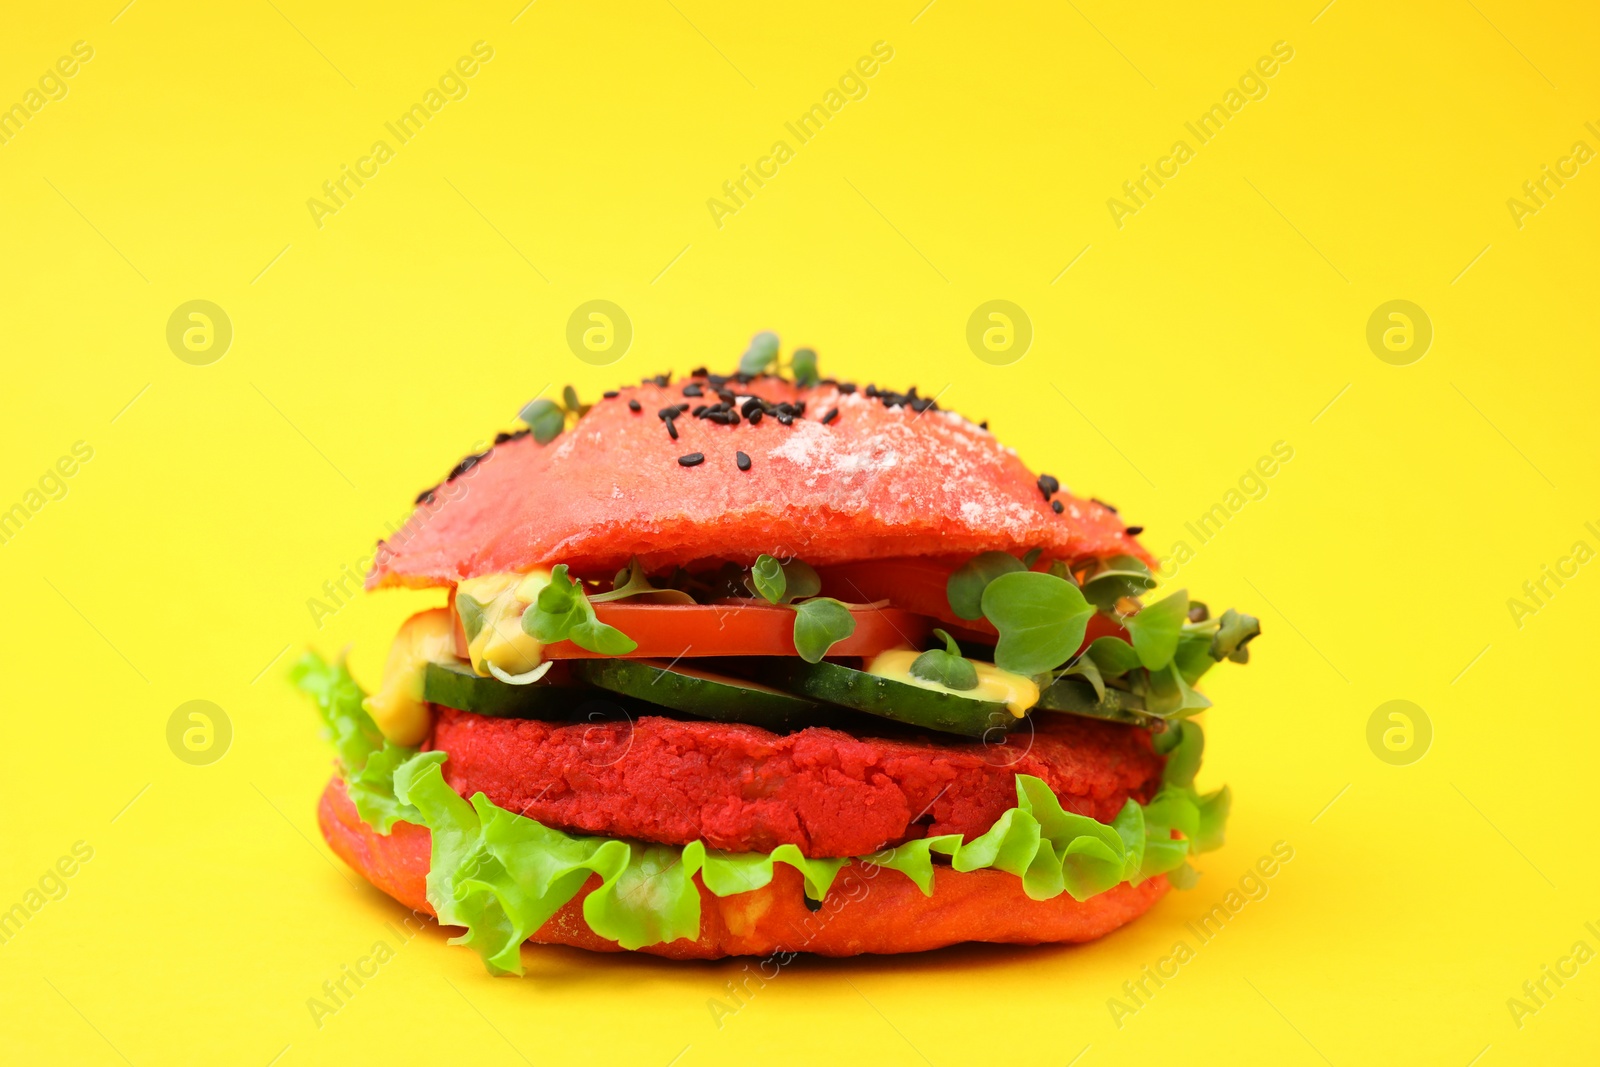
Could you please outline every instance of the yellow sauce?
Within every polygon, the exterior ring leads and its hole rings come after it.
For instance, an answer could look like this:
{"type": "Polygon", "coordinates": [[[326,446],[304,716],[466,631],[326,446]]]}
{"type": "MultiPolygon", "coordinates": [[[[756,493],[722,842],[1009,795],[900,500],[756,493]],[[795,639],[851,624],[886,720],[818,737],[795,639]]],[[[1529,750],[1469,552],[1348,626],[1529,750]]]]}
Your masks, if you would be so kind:
{"type": "Polygon", "coordinates": [[[521,615],[550,581],[550,572],[541,569],[524,574],[513,573],[490,575],[461,582],[456,589],[458,594],[464,593],[485,606],[483,628],[468,646],[468,652],[475,674],[486,677],[491,674],[487,665],[491,663],[505,673],[515,675],[526,673],[539,665],[542,659],[543,644],[523,631],[520,623],[521,615]]]}
{"type": "Polygon", "coordinates": [[[1015,717],[1020,718],[1039,701],[1040,689],[1030,678],[1004,671],[989,663],[969,660],[977,672],[978,686],[969,690],[955,690],[941,684],[914,676],[909,670],[920,653],[912,650],[894,650],[884,652],[873,658],[866,668],[867,673],[933,691],[976,700],[1003,703],[1015,717]]]}
{"type": "Polygon", "coordinates": [[[415,614],[403,624],[392,645],[385,666],[382,684],[376,692],[364,700],[363,705],[385,737],[396,744],[410,746],[418,744],[426,737],[431,723],[428,705],[422,701],[423,672],[428,662],[445,662],[453,657],[454,638],[449,610],[438,608],[415,614]]]}

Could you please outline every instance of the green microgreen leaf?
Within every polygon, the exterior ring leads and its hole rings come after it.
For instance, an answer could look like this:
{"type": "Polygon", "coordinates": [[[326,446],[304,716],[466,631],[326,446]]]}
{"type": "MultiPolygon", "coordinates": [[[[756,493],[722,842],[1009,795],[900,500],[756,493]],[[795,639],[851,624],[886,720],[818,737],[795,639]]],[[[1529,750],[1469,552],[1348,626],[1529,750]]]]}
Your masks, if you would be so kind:
{"type": "Polygon", "coordinates": [[[1175,664],[1170,662],[1161,668],[1147,672],[1143,682],[1143,694],[1147,710],[1152,714],[1163,717],[1182,717],[1183,713],[1200,710],[1211,706],[1210,701],[1190,687],[1175,664]]]}
{"type": "Polygon", "coordinates": [[[945,648],[925,651],[914,660],[908,672],[915,677],[941,685],[953,690],[974,690],[978,684],[977,672],[973,664],[961,656],[959,647],[955,641],[945,630],[935,628],[932,633],[945,643],[945,648]]]}
{"type": "Polygon", "coordinates": [[[547,444],[562,432],[565,424],[565,414],[559,405],[547,398],[536,398],[523,407],[519,413],[519,418],[529,426],[536,441],[542,445],[547,444]]]}
{"type": "Polygon", "coordinates": [[[657,588],[646,577],[638,561],[636,557],[630,559],[628,566],[617,573],[613,580],[613,588],[607,592],[588,596],[590,604],[610,602],[635,597],[644,598],[648,603],[671,604],[694,604],[694,598],[682,590],[657,588]]]}
{"type": "Polygon", "coordinates": [[[763,331],[753,337],[749,347],[740,359],[739,372],[745,374],[757,374],[763,371],[778,357],[779,340],[776,334],[770,331],[763,331]]]}
{"type": "Polygon", "coordinates": [[[559,564],[552,571],[550,581],[540,592],[536,600],[523,613],[521,623],[523,630],[545,645],[568,639],[582,648],[604,655],[623,655],[637,648],[637,644],[616,628],[599,621],[579,582],[569,576],[567,564],[559,564]]]}
{"type": "Polygon", "coordinates": [[[792,559],[782,564],[786,587],[786,595],[790,602],[816,596],[821,590],[820,576],[810,565],[798,559],[792,559]]]}
{"type": "Polygon", "coordinates": [[[817,595],[821,589],[820,577],[810,565],[798,559],[781,562],[765,552],[757,560],[744,582],[746,588],[775,605],[788,604],[817,595]]]}
{"type": "Polygon", "coordinates": [[[1036,547],[1027,551],[1021,560],[1025,569],[1031,569],[1042,554],[1042,547],[1036,547]]]}
{"type": "Polygon", "coordinates": [[[1188,611],[1187,590],[1180,590],[1158,602],[1145,607],[1136,614],[1127,617],[1122,621],[1141,662],[1147,669],[1154,670],[1170,662],[1174,656],[1188,611]]]}
{"type": "Polygon", "coordinates": [[[1135,556],[1122,555],[1100,562],[1098,569],[1083,582],[1084,596],[1102,611],[1109,612],[1113,611],[1118,600],[1127,597],[1137,596],[1155,586],[1155,580],[1148,568],[1135,556]]]}
{"type": "Polygon", "coordinates": [[[1247,663],[1249,656],[1247,644],[1261,633],[1259,620],[1252,616],[1239,613],[1229,607],[1220,618],[1217,631],[1211,642],[1210,655],[1219,662],[1224,658],[1240,663],[1247,663]]]}
{"type": "Polygon", "coordinates": [[[982,597],[990,582],[1004,574],[1022,571],[1026,569],[1015,557],[1005,552],[991,551],[978,555],[954,571],[947,581],[947,599],[952,610],[959,618],[973,620],[983,617],[982,597]]]}
{"type": "Polygon", "coordinates": [[[1074,584],[1049,574],[1018,570],[995,577],[983,591],[981,601],[982,613],[1000,632],[994,660],[1001,669],[1027,675],[1041,674],[1071,659],[1078,651],[1094,611],[1074,584]]]}
{"type": "Polygon", "coordinates": [[[1119,637],[1106,636],[1095,639],[1087,651],[1105,678],[1117,678],[1140,666],[1140,660],[1132,645],[1119,637]]]}
{"type": "Polygon", "coordinates": [[[790,358],[790,366],[793,377],[796,383],[803,386],[812,386],[817,384],[819,377],[817,355],[812,348],[800,348],[793,351],[790,358]]]}
{"type": "Polygon", "coordinates": [[[623,656],[638,648],[637,643],[616,628],[593,617],[592,616],[572,626],[568,638],[581,648],[606,656],[623,656]]]}
{"type": "Polygon", "coordinates": [[[581,407],[578,396],[574,387],[569,384],[563,387],[563,407],[570,413],[577,414],[581,407]]]}
{"type": "Polygon", "coordinates": [[[1191,787],[1201,762],[1204,746],[1203,732],[1196,723],[1181,721],[1173,724],[1168,730],[1157,736],[1163,739],[1157,750],[1167,756],[1162,781],[1163,786],[1191,787]]]}
{"type": "Polygon", "coordinates": [[[1207,633],[1193,631],[1186,628],[1180,639],[1173,661],[1186,682],[1192,686],[1210,669],[1218,662],[1210,654],[1211,637],[1207,633]]]}
{"type": "Polygon", "coordinates": [[[793,638],[797,651],[806,662],[818,663],[834,644],[852,635],[855,629],[855,620],[846,606],[834,598],[815,597],[790,606],[796,613],[793,638]]]}
{"type": "Polygon", "coordinates": [[[755,592],[770,603],[776,605],[784,603],[787,582],[783,568],[776,558],[763,552],[757,559],[751,569],[750,580],[755,592]]]}
{"type": "Polygon", "coordinates": [[[1060,672],[1060,677],[1078,676],[1087,680],[1095,690],[1097,701],[1104,702],[1106,698],[1106,687],[1101,671],[1088,649],[1084,651],[1066,668],[1060,672]]]}
{"type": "Polygon", "coordinates": [[[481,633],[486,620],[486,606],[464,592],[457,592],[455,599],[456,610],[462,622],[464,633],[469,644],[481,633]]]}

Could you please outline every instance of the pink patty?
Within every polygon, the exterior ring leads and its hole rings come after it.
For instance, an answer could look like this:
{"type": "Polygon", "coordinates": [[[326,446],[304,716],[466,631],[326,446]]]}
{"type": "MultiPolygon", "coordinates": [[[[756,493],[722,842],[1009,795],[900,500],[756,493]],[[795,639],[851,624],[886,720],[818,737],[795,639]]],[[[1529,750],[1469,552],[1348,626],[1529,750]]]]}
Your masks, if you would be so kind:
{"type": "Polygon", "coordinates": [[[1047,781],[1067,809],[1109,822],[1129,797],[1147,801],[1158,785],[1162,764],[1142,730],[1068,715],[1037,714],[1034,735],[1022,734],[999,746],[967,741],[909,741],[862,738],[820,726],[781,736],[757,727],[646,716],[635,721],[571,724],[492,718],[440,707],[431,746],[451,754],[443,772],[453,788],[467,798],[482,790],[495,804],[565,830],[678,844],[698,839],[728,851],[766,851],[787,842],[816,857],[863,855],[905,840],[945,833],[980,834],[1016,802],[1015,774],[1026,773],[1047,781]]]}

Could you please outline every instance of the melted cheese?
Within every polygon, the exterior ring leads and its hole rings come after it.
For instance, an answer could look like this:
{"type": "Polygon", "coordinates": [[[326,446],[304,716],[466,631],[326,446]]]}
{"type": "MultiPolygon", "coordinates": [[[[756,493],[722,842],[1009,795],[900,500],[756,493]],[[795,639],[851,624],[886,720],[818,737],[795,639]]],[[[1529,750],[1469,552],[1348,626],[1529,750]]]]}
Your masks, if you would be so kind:
{"type": "Polygon", "coordinates": [[[461,582],[456,589],[484,605],[484,623],[480,633],[468,644],[468,652],[474,671],[480,676],[490,676],[487,664],[492,663],[503,672],[514,675],[522,674],[538,666],[542,659],[543,644],[523,631],[520,623],[521,615],[550,581],[550,572],[543,570],[536,570],[525,574],[510,573],[490,575],[461,582]]]}
{"type": "Polygon", "coordinates": [[[413,615],[401,628],[392,645],[385,666],[382,684],[376,692],[364,700],[363,705],[385,737],[396,744],[410,746],[419,744],[427,735],[431,722],[428,705],[422,700],[423,672],[428,662],[445,662],[453,656],[454,636],[449,610],[438,608],[413,615]]]}
{"type": "Polygon", "coordinates": [[[964,698],[1001,703],[1016,717],[1020,718],[1039,701],[1040,693],[1038,685],[1027,677],[1004,671],[989,663],[969,660],[977,672],[978,684],[974,689],[958,690],[912,675],[910,668],[920,653],[912,650],[891,650],[879,654],[865,667],[868,673],[903,683],[964,698]]]}

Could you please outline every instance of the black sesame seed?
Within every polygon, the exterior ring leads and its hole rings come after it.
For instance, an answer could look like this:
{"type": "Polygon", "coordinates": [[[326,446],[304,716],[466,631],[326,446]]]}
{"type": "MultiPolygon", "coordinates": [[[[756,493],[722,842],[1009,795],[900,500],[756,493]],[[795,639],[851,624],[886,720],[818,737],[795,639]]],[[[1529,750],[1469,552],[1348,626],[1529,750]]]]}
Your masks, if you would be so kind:
{"type": "Polygon", "coordinates": [[[628,402],[628,406],[631,411],[637,413],[642,411],[642,406],[637,399],[630,399],[628,402]]]}
{"type": "Polygon", "coordinates": [[[1051,507],[1056,514],[1061,514],[1064,510],[1064,506],[1060,500],[1051,501],[1051,507]]]}
{"type": "Polygon", "coordinates": [[[703,418],[709,410],[709,406],[701,404],[694,407],[691,413],[695,418],[703,418]]]}
{"type": "Polygon", "coordinates": [[[794,420],[793,416],[782,412],[780,412],[774,416],[781,425],[788,426],[792,425],[794,420]]]}
{"type": "Polygon", "coordinates": [[[1036,483],[1047,502],[1060,488],[1059,480],[1047,474],[1041,474],[1038,478],[1036,483]]]}
{"type": "Polygon", "coordinates": [[[668,434],[671,439],[678,440],[679,434],[673,420],[669,418],[665,421],[668,434]]]}
{"type": "Polygon", "coordinates": [[[719,389],[716,394],[722,402],[731,406],[736,402],[736,395],[730,391],[719,389]]]}
{"type": "Polygon", "coordinates": [[[1144,527],[1137,525],[1125,527],[1125,532],[1128,536],[1133,537],[1140,535],[1144,532],[1144,527]]]}
{"type": "Polygon", "coordinates": [[[830,409],[823,417],[821,421],[824,424],[830,424],[839,416],[839,408],[835,407],[830,409]]]}
{"type": "Polygon", "coordinates": [[[749,397],[740,405],[740,409],[743,415],[748,418],[753,411],[760,410],[761,406],[761,398],[749,397]]]}
{"type": "Polygon", "coordinates": [[[706,367],[702,366],[689,371],[690,377],[706,377],[708,372],[706,367]]]}
{"type": "Polygon", "coordinates": [[[1092,502],[1098,504],[1115,514],[1119,511],[1115,506],[1097,498],[1091,498],[1092,502]]]}
{"type": "Polygon", "coordinates": [[[617,398],[619,394],[618,391],[613,390],[604,392],[602,395],[604,399],[613,399],[617,398]]]}
{"type": "Polygon", "coordinates": [[[742,451],[736,451],[736,465],[740,471],[748,471],[751,466],[751,460],[749,456],[742,451]]]}
{"type": "Polygon", "coordinates": [[[837,386],[839,392],[844,395],[853,395],[857,390],[857,386],[853,383],[842,383],[837,386]]]}
{"type": "Polygon", "coordinates": [[[437,487],[433,487],[420,492],[415,499],[414,503],[419,505],[432,503],[434,499],[434,492],[437,487]]]}
{"type": "Polygon", "coordinates": [[[978,424],[981,429],[987,431],[989,428],[988,420],[984,420],[978,424]]]}
{"type": "Polygon", "coordinates": [[[758,407],[749,413],[747,417],[749,422],[753,426],[758,425],[764,415],[764,411],[758,407]]]}
{"type": "Polygon", "coordinates": [[[696,466],[700,464],[704,461],[704,457],[703,453],[696,452],[678,457],[677,461],[681,466],[688,467],[696,466]]]}
{"type": "Polygon", "coordinates": [[[669,376],[664,374],[659,374],[654,376],[652,380],[654,384],[661,388],[666,388],[669,383],[669,376]]]}
{"type": "Polygon", "coordinates": [[[494,440],[494,444],[497,445],[503,444],[512,439],[512,434],[507,432],[501,432],[496,434],[494,440]]]}
{"type": "Polygon", "coordinates": [[[682,395],[689,396],[698,397],[703,395],[703,390],[700,384],[695,383],[691,383],[684,386],[682,390],[682,395]]]}
{"type": "Polygon", "coordinates": [[[926,411],[933,403],[932,398],[917,398],[911,400],[911,406],[916,412],[921,413],[926,411]]]}
{"type": "Polygon", "coordinates": [[[803,400],[793,406],[793,411],[796,416],[803,416],[805,411],[806,404],[803,400]]]}

